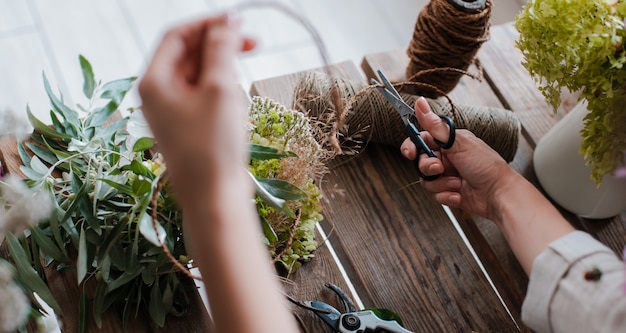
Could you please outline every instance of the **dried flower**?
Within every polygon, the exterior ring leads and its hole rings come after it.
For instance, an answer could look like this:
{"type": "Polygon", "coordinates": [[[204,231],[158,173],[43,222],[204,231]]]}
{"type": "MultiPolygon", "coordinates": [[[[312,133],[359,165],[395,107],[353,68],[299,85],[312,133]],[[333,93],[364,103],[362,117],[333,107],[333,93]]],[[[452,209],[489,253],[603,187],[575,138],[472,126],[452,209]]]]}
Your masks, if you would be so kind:
{"type": "Polygon", "coordinates": [[[9,264],[3,260],[0,259],[0,300],[3,300],[0,303],[0,332],[15,332],[26,323],[30,309],[30,306],[27,298],[20,287],[13,281],[14,268],[9,264]]]}
{"type": "Polygon", "coordinates": [[[52,200],[49,194],[44,191],[34,191],[26,186],[23,180],[13,175],[8,175],[0,183],[0,190],[2,194],[0,198],[0,228],[0,240],[6,232],[10,232],[14,234],[18,234],[48,217],[52,211],[52,200]]]}
{"type": "Polygon", "coordinates": [[[17,114],[9,109],[0,110],[0,119],[2,119],[2,122],[0,122],[0,136],[6,135],[10,135],[15,137],[19,139],[26,138],[32,132],[32,128],[28,122],[24,117],[17,114]]]}

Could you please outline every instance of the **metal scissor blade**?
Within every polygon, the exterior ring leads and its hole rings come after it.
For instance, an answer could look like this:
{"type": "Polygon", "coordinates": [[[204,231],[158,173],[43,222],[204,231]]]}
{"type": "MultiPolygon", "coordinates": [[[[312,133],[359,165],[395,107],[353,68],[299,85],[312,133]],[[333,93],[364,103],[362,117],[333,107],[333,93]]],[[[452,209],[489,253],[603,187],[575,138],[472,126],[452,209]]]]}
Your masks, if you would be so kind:
{"type": "Polygon", "coordinates": [[[309,306],[317,309],[324,310],[329,313],[317,312],[314,313],[319,317],[337,332],[339,329],[339,321],[342,314],[338,310],[326,303],[318,301],[304,301],[309,306]]]}
{"type": "Polygon", "coordinates": [[[371,81],[370,79],[371,84],[377,85],[377,89],[394,108],[399,114],[406,125],[408,125],[408,118],[414,116],[414,109],[407,105],[402,99],[395,89],[391,91],[386,87],[381,87],[379,82],[372,78],[371,81]]]}

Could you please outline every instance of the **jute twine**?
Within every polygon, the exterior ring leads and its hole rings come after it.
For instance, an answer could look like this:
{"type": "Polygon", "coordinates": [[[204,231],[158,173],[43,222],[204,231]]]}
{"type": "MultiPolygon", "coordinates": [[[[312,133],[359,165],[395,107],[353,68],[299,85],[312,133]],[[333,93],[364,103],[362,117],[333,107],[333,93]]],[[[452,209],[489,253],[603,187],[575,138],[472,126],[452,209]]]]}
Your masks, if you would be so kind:
{"type": "MultiPolygon", "coordinates": [[[[332,137],[337,137],[343,154],[357,153],[369,142],[391,145],[398,148],[407,136],[404,131],[405,127],[399,115],[374,86],[369,86],[337,77],[330,78],[327,74],[317,71],[308,71],[301,76],[295,88],[292,108],[307,113],[317,126],[318,133],[331,133],[331,138],[320,136],[320,142],[333,150],[332,137]],[[337,86],[346,109],[340,112],[335,111],[331,89],[333,86],[337,86]],[[332,128],[338,129],[337,133],[333,133],[332,128]],[[341,120],[336,116],[341,113],[341,120]]],[[[512,161],[517,150],[520,127],[519,121],[512,112],[499,108],[464,105],[454,105],[446,98],[433,99],[427,98],[429,105],[436,114],[451,116],[457,128],[468,129],[494,149],[508,162],[512,161]]],[[[400,93],[406,103],[413,106],[418,96],[410,94],[400,93]]],[[[417,123],[418,129],[423,130],[417,123]]]]}
{"type": "Polygon", "coordinates": [[[422,9],[417,19],[413,35],[407,51],[410,61],[406,69],[407,81],[424,83],[420,85],[404,85],[403,91],[414,94],[434,98],[440,97],[448,93],[456,86],[463,75],[480,79],[480,75],[474,75],[466,71],[473,62],[479,67],[478,73],[482,72],[476,54],[483,43],[488,40],[492,4],[492,0],[483,0],[484,4],[481,8],[464,9],[459,6],[460,0],[431,0],[422,9]],[[428,85],[438,87],[438,90],[428,89],[428,85]]]}

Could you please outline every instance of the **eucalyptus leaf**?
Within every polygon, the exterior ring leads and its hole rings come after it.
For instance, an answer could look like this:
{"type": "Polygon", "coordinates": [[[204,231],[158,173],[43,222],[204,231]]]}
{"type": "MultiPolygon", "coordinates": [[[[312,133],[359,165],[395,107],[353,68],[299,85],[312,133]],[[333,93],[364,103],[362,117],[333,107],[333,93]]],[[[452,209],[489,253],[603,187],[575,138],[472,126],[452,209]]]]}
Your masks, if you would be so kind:
{"type": "Polygon", "coordinates": [[[82,283],[83,280],[87,274],[88,270],[88,257],[87,250],[86,231],[82,230],[79,237],[79,244],[77,262],[77,276],[78,284],[82,283]]]}
{"type": "Polygon", "coordinates": [[[92,307],[92,311],[94,316],[94,321],[98,328],[102,328],[102,314],[107,308],[104,303],[107,290],[107,284],[103,281],[99,281],[96,287],[95,293],[93,299],[92,307]]]}
{"type": "Polygon", "coordinates": [[[31,168],[29,167],[24,166],[20,166],[20,170],[24,175],[30,179],[37,180],[41,179],[43,176],[43,174],[37,172],[31,168]]]}
{"type": "Polygon", "coordinates": [[[37,225],[36,225],[30,228],[32,239],[37,243],[39,247],[42,251],[56,260],[65,263],[69,263],[70,261],[64,248],[60,249],[37,225]]]}
{"type": "Polygon", "coordinates": [[[165,241],[167,237],[167,234],[164,228],[158,223],[156,225],[156,231],[155,229],[152,218],[148,213],[144,213],[141,217],[139,223],[139,229],[141,233],[145,238],[148,241],[157,247],[161,247],[161,246],[165,241]]]}
{"type": "Polygon", "coordinates": [[[158,327],[164,327],[166,313],[165,313],[162,301],[162,297],[158,281],[158,278],[154,284],[153,284],[150,295],[149,312],[151,317],[153,321],[158,327]]]}
{"type": "Polygon", "coordinates": [[[28,142],[27,141],[26,145],[34,154],[44,161],[52,165],[53,164],[57,162],[59,160],[57,156],[51,151],[47,149],[45,149],[38,145],[28,142]]]}
{"type": "Polygon", "coordinates": [[[87,297],[85,293],[81,293],[80,297],[79,306],[79,332],[81,333],[85,333],[86,331],[87,324],[88,318],[87,304],[87,297]]]}
{"type": "Polygon", "coordinates": [[[47,174],[49,169],[46,165],[45,166],[37,156],[33,156],[31,159],[30,167],[36,172],[42,175],[47,174]]]}
{"type": "Polygon", "coordinates": [[[31,293],[36,293],[45,302],[58,314],[62,314],[62,310],[45,283],[39,276],[30,264],[31,262],[24,250],[21,246],[18,239],[13,234],[9,233],[5,235],[5,239],[10,252],[10,256],[17,268],[17,272],[15,277],[16,281],[30,293],[31,298],[35,298],[31,293]]]}
{"type": "Polygon", "coordinates": [[[27,153],[24,147],[24,143],[20,140],[17,144],[18,152],[19,155],[23,165],[30,165],[30,158],[31,160],[30,154],[27,153]]]}
{"type": "Polygon", "coordinates": [[[50,127],[46,125],[34,116],[31,111],[29,106],[27,108],[27,112],[28,118],[31,124],[36,131],[46,136],[47,137],[63,139],[70,139],[74,137],[69,134],[58,132],[50,127]]]}
{"type": "Polygon", "coordinates": [[[79,54],[79,60],[82,71],[83,79],[83,91],[86,97],[90,99],[92,98],[96,85],[96,84],[92,67],[89,61],[83,56],[79,54]]]}
{"type": "Polygon", "coordinates": [[[64,104],[52,91],[49,82],[44,72],[43,76],[44,84],[44,88],[47,94],[52,106],[54,110],[60,114],[67,123],[65,127],[67,131],[71,128],[72,132],[66,135],[74,136],[80,133],[79,129],[81,125],[81,123],[77,112],[71,109],[64,104]]]}
{"type": "Polygon", "coordinates": [[[134,82],[138,78],[134,77],[130,77],[128,78],[120,79],[109,82],[103,85],[102,88],[103,91],[100,97],[104,99],[109,99],[119,105],[122,101],[127,92],[131,89],[134,82]]]}

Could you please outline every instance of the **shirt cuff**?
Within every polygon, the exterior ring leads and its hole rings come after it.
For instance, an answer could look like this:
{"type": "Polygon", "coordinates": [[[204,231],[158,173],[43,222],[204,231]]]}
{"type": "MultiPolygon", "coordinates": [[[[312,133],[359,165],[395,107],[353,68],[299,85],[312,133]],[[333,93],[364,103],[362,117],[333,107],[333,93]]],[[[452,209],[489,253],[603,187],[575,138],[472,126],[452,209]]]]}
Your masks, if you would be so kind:
{"type": "Polygon", "coordinates": [[[613,255],[613,251],[595,239],[587,233],[580,231],[574,231],[554,241],[534,260],[525,299],[522,306],[522,321],[533,330],[540,332],[554,332],[550,320],[550,305],[561,280],[567,273],[572,265],[583,258],[599,252],[607,252],[613,255]]]}

